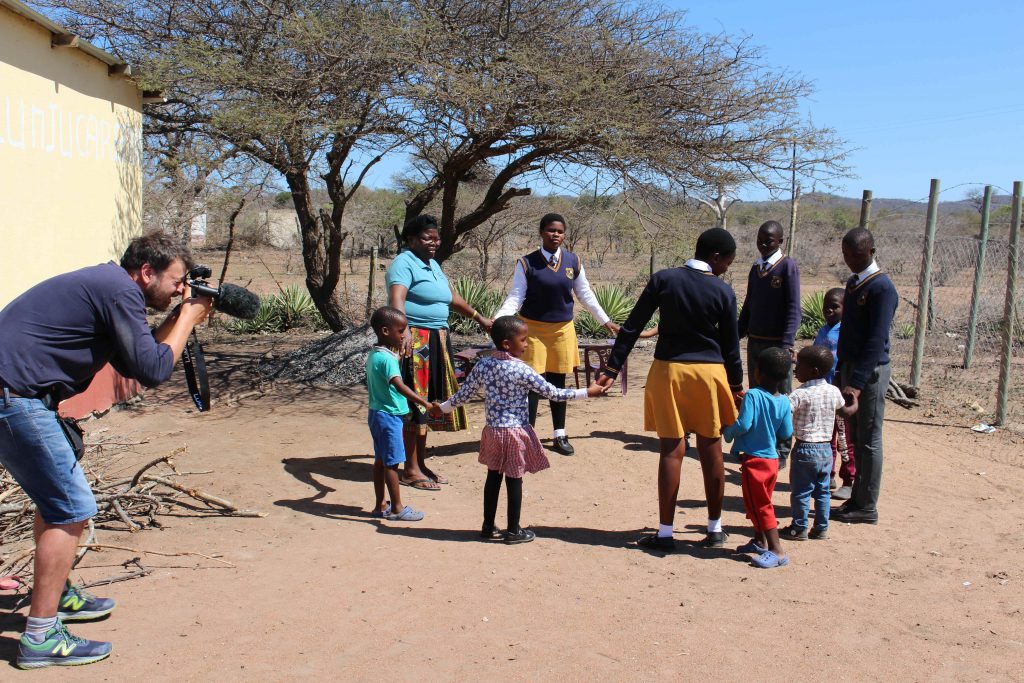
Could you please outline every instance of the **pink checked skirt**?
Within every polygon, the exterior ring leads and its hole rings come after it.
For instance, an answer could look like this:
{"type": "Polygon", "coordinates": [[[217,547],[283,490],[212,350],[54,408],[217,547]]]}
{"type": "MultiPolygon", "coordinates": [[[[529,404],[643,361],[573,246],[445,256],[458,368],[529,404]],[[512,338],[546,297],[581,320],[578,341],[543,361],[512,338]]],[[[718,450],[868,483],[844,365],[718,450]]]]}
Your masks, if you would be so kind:
{"type": "Polygon", "coordinates": [[[526,472],[535,473],[548,468],[550,464],[541,444],[533,428],[528,425],[524,427],[486,427],[482,430],[479,462],[487,466],[489,470],[497,470],[510,477],[521,478],[526,472]]]}

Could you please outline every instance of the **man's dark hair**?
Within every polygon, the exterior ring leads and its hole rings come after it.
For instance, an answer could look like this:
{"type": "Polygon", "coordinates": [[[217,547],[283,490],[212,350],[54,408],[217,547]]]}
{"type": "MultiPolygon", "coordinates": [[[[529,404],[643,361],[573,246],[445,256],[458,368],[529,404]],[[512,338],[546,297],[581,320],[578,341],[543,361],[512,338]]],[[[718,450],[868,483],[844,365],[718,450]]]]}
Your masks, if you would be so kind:
{"type": "Polygon", "coordinates": [[[870,248],[875,248],[875,243],[873,234],[869,229],[858,227],[852,229],[845,234],[841,242],[851,247],[859,247],[866,244],[870,248]]]}
{"type": "Polygon", "coordinates": [[[838,288],[832,288],[826,291],[825,298],[836,296],[842,301],[845,296],[845,289],[836,287],[838,288]]]}
{"type": "Polygon", "coordinates": [[[799,358],[818,371],[818,377],[825,377],[832,369],[834,362],[834,358],[829,347],[821,345],[813,345],[801,349],[798,355],[799,358]]]}
{"type": "Polygon", "coordinates": [[[782,238],[784,235],[783,227],[778,221],[770,220],[765,222],[759,227],[759,231],[764,231],[782,238]]]}
{"type": "Polygon", "coordinates": [[[733,237],[727,230],[720,228],[713,228],[705,231],[698,237],[695,250],[695,257],[700,260],[704,261],[708,261],[715,253],[719,253],[723,257],[727,257],[735,253],[736,249],[736,243],[733,237]]]}
{"type": "Polygon", "coordinates": [[[371,316],[370,320],[370,324],[375,333],[379,335],[381,330],[385,327],[391,327],[404,321],[405,317],[404,313],[396,308],[389,306],[384,306],[375,310],[371,316]]]}
{"type": "Polygon", "coordinates": [[[413,237],[416,237],[426,230],[439,228],[437,220],[434,216],[426,214],[422,214],[409,220],[404,224],[402,232],[402,238],[406,240],[413,237]]]}
{"type": "Polygon", "coordinates": [[[177,259],[181,259],[184,263],[187,272],[194,266],[189,246],[179,239],[161,231],[154,231],[136,238],[131,241],[120,261],[121,267],[128,271],[139,271],[143,265],[147,263],[158,273],[164,271],[177,259]]]}
{"type": "Polygon", "coordinates": [[[789,374],[792,363],[789,352],[779,347],[770,347],[761,352],[757,358],[757,367],[761,381],[771,383],[781,383],[789,374]]]}
{"type": "Polygon", "coordinates": [[[497,348],[501,350],[501,345],[503,341],[509,340],[520,331],[526,324],[523,320],[515,316],[502,316],[494,320],[490,332],[491,338],[497,348]]]}
{"type": "Polygon", "coordinates": [[[539,230],[543,230],[548,225],[555,222],[559,222],[563,224],[563,226],[567,226],[566,222],[562,215],[557,213],[547,213],[540,219],[539,230]]]}

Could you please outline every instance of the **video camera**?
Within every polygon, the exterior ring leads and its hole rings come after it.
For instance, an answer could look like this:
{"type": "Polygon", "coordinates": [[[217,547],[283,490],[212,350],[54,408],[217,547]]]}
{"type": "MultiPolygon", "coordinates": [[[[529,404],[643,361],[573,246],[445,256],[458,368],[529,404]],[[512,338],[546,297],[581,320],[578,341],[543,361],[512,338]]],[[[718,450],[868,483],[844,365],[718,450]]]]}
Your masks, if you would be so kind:
{"type": "Polygon", "coordinates": [[[212,275],[211,269],[203,265],[196,265],[187,273],[186,282],[190,287],[193,296],[208,296],[213,298],[215,309],[234,317],[249,320],[254,318],[258,315],[260,308],[260,300],[258,296],[242,287],[226,283],[217,288],[210,285],[207,279],[212,275]]]}

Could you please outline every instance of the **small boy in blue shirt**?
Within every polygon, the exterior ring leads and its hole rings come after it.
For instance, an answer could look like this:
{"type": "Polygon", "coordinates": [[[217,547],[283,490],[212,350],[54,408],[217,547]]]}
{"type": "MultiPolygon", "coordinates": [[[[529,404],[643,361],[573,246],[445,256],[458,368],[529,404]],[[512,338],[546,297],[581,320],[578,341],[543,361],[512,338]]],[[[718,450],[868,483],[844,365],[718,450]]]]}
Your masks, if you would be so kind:
{"type": "Polygon", "coordinates": [[[754,539],[738,548],[737,552],[758,554],[751,562],[759,568],[773,568],[787,565],[789,560],[782,547],[772,499],[779,468],[778,442],[794,436],[789,397],[780,394],[780,389],[789,378],[792,362],[790,352],[777,346],[762,351],[758,356],[755,371],[757,385],[746,393],[736,422],[722,431],[726,442],[734,442],[733,453],[741,456],[742,490],[745,510],[754,527],[755,533],[754,539]]]}
{"type": "MultiPolygon", "coordinates": [[[[833,456],[833,473],[830,483],[830,489],[836,489],[831,497],[840,500],[846,500],[850,498],[856,470],[852,435],[850,431],[849,421],[837,413],[831,444],[833,456]],[[836,478],[836,471],[843,482],[841,488],[836,478]]],[[[824,378],[830,384],[839,385],[836,376],[838,361],[838,346],[845,293],[844,288],[832,288],[825,293],[823,304],[823,313],[826,323],[818,332],[813,345],[829,347],[833,358],[832,367],[824,378]]]]}
{"type": "Polygon", "coordinates": [[[429,410],[432,405],[407,387],[402,380],[398,351],[407,333],[407,320],[405,315],[396,308],[386,306],[376,310],[369,321],[377,337],[377,343],[368,354],[365,366],[369,403],[368,424],[373,440],[375,458],[373,479],[376,496],[372,516],[393,521],[421,521],[424,517],[424,513],[402,505],[398,467],[407,460],[403,438],[403,425],[410,411],[409,399],[429,410]],[[384,500],[385,486],[391,498],[390,504],[384,500]]]}

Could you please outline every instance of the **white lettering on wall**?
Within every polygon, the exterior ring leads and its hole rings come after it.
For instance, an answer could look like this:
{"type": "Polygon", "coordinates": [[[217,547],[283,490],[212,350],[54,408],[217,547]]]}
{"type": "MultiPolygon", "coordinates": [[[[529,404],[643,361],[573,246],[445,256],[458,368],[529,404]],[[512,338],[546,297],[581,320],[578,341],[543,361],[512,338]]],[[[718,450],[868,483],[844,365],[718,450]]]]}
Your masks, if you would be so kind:
{"type": "Polygon", "coordinates": [[[141,163],[141,130],[135,122],[137,117],[126,110],[116,115],[115,119],[66,110],[58,103],[34,104],[17,97],[5,96],[0,112],[0,147],[8,147],[30,154],[57,154],[66,158],[76,157],[89,160],[141,163]]]}

